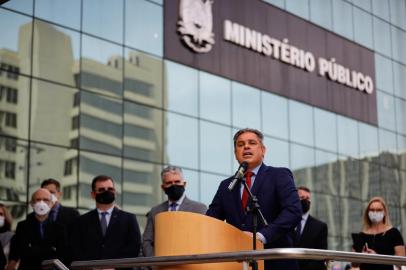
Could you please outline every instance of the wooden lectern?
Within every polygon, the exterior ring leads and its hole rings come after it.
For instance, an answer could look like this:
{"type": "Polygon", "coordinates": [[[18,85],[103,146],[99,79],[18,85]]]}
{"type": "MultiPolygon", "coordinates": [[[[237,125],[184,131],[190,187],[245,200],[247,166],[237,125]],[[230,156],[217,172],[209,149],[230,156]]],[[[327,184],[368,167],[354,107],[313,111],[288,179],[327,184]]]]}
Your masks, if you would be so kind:
{"type": "MultiPolygon", "coordinates": [[[[233,226],[217,219],[203,215],[189,212],[176,211],[172,212],[162,212],[155,216],[155,256],[186,255],[210,253],[223,252],[231,252],[235,251],[252,250],[252,238],[233,226]]],[[[176,269],[185,270],[241,270],[244,264],[237,262],[228,262],[226,263],[192,264],[184,265],[159,267],[160,270],[172,270],[176,269]]],[[[258,269],[263,270],[263,261],[258,261],[258,269]]],[[[257,240],[257,249],[263,249],[262,243],[257,240]]]]}

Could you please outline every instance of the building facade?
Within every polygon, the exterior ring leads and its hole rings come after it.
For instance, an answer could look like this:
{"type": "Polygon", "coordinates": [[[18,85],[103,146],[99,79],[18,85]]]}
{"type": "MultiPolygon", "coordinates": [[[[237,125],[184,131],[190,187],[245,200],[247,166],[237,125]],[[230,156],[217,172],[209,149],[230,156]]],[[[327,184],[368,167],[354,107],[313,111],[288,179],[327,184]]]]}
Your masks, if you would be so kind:
{"type": "MultiPolygon", "coordinates": [[[[260,76],[251,82],[220,75],[212,69],[195,67],[194,62],[204,62],[204,53],[192,52],[178,32],[167,30],[176,27],[163,15],[170,10],[178,10],[182,1],[162,0],[12,0],[0,6],[0,165],[0,200],[10,206],[16,221],[24,218],[32,191],[38,188],[43,179],[53,177],[62,182],[63,204],[76,207],[83,212],[94,207],[89,195],[91,178],[99,174],[107,174],[115,178],[119,194],[118,203],[123,209],[135,213],[144,227],[146,211],[165,198],[160,189],[160,171],[167,163],[184,168],[188,196],[209,205],[221,180],[234,173],[237,167],[233,154],[232,137],[236,130],[247,127],[257,128],[265,134],[266,164],[288,167],[294,172],[296,184],[308,186],[313,192],[312,213],[329,225],[329,249],[350,250],[351,242],[350,233],[361,230],[362,210],[372,196],[383,196],[389,204],[392,222],[406,238],[406,55],[406,0],[390,0],[238,0],[248,5],[260,5],[277,13],[292,17],[300,26],[304,23],[368,51],[373,56],[375,121],[364,120],[314,104],[316,97],[290,98],[284,86],[289,84],[289,91],[301,91],[303,86],[292,83],[293,78],[280,74],[280,87],[263,88],[256,86],[256,79],[267,83],[267,76],[260,76]],[[177,42],[194,57],[190,65],[169,57],[169,42],[177,42]]],[[[213,0],[213,17],[217,16],[221,0],[213,0]]],[[[216,49],[222,34],[215,31],[212,47],[216,49]]],[[[342,50],[350,60],[359,56],[342,50]]],[[[249,9],[239,11],[241,16],[249,17],[249,9]]],[[[233,51],[239,44],[230,44],[233,51]]]]}

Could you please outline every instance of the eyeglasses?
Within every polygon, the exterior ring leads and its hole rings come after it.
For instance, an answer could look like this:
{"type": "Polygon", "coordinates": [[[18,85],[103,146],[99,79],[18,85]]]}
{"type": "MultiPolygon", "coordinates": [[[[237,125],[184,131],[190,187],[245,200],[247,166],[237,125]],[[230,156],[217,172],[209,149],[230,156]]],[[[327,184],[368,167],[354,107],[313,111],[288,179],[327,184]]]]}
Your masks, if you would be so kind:
{"type": "Polygon", "coordinates": [[[106,188],[102,187],[104,188],[100,188],[96,189],[97,194],[98,193],[101,193],[106,191],[110,191],[115,192],[115,188],[114,187],[110,187],[106,188]]]}

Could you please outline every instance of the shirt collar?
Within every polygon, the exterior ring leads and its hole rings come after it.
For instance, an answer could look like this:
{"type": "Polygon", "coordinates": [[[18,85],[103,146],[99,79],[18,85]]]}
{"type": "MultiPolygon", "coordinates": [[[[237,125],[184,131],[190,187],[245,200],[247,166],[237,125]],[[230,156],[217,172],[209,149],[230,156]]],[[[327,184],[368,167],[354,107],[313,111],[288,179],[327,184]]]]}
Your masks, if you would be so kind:
{"type": "Polygon", "coordinates": [[[178,206],[182,204],[184,200],[186,195],[185,192],[184,192],[182,196],[181,196],[179,200],[173,202],[169,200],[168,199],[168,204],[169,208],[172,203],[176,203],[177,205],[178,206]]]}
{"type": "Polygon", "coordinates": [[[110,214],[111,216],[113,209],[114,211],[114,204],[112,207],[104,211],[101,210],[97,208],[97,211],[99,215],[104,212],[107,212],[109,216],[110,214]]]}
{"type": "Polygon", "coordinates": [[[262,165],[262,163],[258,165],[258,166],[251,170],[254,174],[256,176],[257,175],[259,170],[262,165]]]}
{"type": "Polygon", "coordinates": [[[308,212],[302,215],[302,220],[304,220],[306,222],[310,214],[309,211],[308,212]]]}

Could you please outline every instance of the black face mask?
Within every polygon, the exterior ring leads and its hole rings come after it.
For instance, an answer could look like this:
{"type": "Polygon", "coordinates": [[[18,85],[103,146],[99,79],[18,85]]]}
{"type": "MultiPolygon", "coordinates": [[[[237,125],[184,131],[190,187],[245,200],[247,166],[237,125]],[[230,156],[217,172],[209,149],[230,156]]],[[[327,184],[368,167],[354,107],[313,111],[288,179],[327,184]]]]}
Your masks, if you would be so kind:
{"type": "Polygon", "coordinates": [[[180,198],[183,194],[185,190],[185,187],[180,185],[172,185],[169,187],[164,189],[165,193],[171,201],[176,201],[180,199],[180,198]]]}
{"type": "Polygon", "coordinates": [[[101,193],[97,193],[95,197],[96,202],[100,203],[101,204],[109,204],[113,202],[114,202],[115,198],[115,193],[111,191],[107,190],[101,193]]]}
{"type": "Polygon", "coordinates": [[[308,212],[310,208],[310,201],[306,199],[302,199],[304,200],[301,200],[301,205],[303,214],[308,212]]]}

